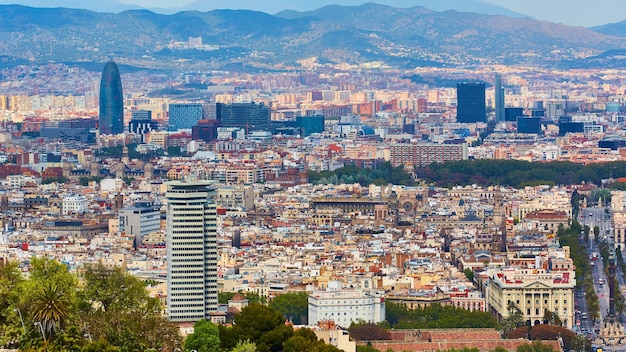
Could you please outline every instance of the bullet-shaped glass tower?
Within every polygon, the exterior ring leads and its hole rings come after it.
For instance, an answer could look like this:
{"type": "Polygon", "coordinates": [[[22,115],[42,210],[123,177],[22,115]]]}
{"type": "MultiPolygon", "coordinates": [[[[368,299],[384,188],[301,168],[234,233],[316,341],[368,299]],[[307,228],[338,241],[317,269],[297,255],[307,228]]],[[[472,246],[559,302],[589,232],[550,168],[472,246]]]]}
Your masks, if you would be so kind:
{"type": "Polygon", "coordinates": [[[100,83],[99,110],[99,133],[105,135],[118,134],[122,133],[124,129],[123,112],[123,97],[122,84],[119,70],[115,62],[109,60],[104,67],[100,83]]]}

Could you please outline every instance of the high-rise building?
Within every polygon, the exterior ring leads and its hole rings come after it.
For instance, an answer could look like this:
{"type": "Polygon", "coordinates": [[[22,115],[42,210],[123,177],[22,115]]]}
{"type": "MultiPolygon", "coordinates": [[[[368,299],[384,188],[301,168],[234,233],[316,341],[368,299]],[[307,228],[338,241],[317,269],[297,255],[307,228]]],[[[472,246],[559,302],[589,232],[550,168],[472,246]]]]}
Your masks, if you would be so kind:
{"type": "Polygon", "coordinates": [[[233,103],[235,104],[224,105],[222,106],[220,118],[221,126],[228,127],[245,127],[249,131],[268,130],[270,127],[270,108],[262,103],[233,103]]]}
{"type": "Polygon", "coordinates": [[[203,119],[203,104],[197,103],[178,103],[178,104],[169,104],[169,130],[176,131],[182,129],[190,129],[197,124],[199,120],[203,119]]]}
{"type": "Polygon", "coordinates": [[[505,112],[504,121],[512,122],[517,121],[518,116],[519,117],[523,117],[524,115],[524,110],[523,108],[513,107],[508,107],[510,108],[505,108],[505,112]]]}
{"type": "Polygon", "coordinates": [[[457,84],[457,122],[462,123],[467,123],[486,122],[485,93],[485,82],[464,82],[457,84]]]}
{"type": "Polygon", "coordinates": [[[210,313],[217,310],[217,215],[215,200],[215,189],[210,181],[181,181],[168,182],[166,197],[167,204],[166,211],[167,294],[167,312],[170,320],[174,322],[193,322],[203,319],[210,319],[210,313]]]}
{"type": "Polygon", "coordinates": [[[123,112],[123,97],[122,84],[119,70],[115,62],[110,61],[106,63],[103,71],[100,84],[99,113],[99,128],[100,134],[107,135],[118,134],[122,133],[124,129],[123,112]]]}
{"type": "Polygon", "coordinates": [[[301,134],[304,137],[311,135],[313,133],[320,133],[324,132],[325,119],[324,116],[318,115],[312,116],[297,116],[296,118],[297,126],[300,128],[301,134]]]}
{"type": "Polygon", "coordinates": [[[132,112],[132,118],[129,124],[129,132],[137,134],[141,136],[141,142],[144,143],[146,142],[146,135],[153,131],[158,130],[158,123],[152,120],[152,112],[149,110],[140,110],[132,112]]]}
{"type": "Polygon", "coordinates": [[[501,74],[495,74],[495,86],[494,90],[495,96],[495,114],[496,122],[501,122],[505,121],[505,94],[504,89],[502,86],[501,74]]]}
{"type": "Polygon", "coordinates": [[[542,131],[541,126],[541,118],[537,117],[525,117],[521,116],[517,118],[517,127],[516,129],[517,133],[536,134],[541,134],[542,131]]]}

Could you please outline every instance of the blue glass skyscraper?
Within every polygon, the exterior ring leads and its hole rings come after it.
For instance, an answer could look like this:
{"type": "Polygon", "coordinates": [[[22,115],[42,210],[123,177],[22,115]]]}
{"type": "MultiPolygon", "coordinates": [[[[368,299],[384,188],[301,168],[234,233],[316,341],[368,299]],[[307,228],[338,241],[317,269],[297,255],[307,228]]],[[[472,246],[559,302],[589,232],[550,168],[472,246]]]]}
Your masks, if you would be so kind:
{"type": "Polygon", "coordinates": [[[475,83],[469,82],[465,82],[461,83],[457,83],[457,122],[462,123],[469,123],[486,122],[486,110],[485,87],[485,82],[479,82],[475,83]]]}
{"type": "Polygon", "coordinates": [[[124,131],[123,110],[123,95],[121,79],[118,67],[115,62],[110,61],[106,63],[103,71],[100,84],[99,109],[99,133],[105,135],[120,134],[124,131]]]}

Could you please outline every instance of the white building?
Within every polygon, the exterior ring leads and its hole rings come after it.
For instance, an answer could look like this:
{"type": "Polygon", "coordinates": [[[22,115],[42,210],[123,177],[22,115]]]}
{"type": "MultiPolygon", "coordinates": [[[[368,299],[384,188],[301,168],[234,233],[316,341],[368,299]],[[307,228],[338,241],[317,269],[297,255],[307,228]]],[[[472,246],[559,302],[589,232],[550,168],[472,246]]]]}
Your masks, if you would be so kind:
{"type": "Polygon", "coordinates": [[[104,192],[117,192],[121,190],[125,182],[121,179],[117,178],[115,179],[102,179],[100,182],[100,190],[104,192]]]}
{"type": "Polygon", "coordinates": [[[309,295],[308,302],[308,321],[309,325],[316,325],[321,321],[326,321],[330,320],[334,321],[336,325],[343,327],[348,327],[353,322],[357,322],[361,321],[366,322],[377,323],[385,320],[385,302],[384,291],[374,290],[352,289],[342,289],[341,282],[330,281],[326,291],[315,291],[309,295]]]}
{"type": "Polygon", "coordinates": [[[142,244],[142,239],[150,233],[160,229],[160,209],[154,207],[149,203],[137,203],[132,207],[128,207],[120,210],[118,216],[118,230],[125,233],[125,234],[134,236],[135,240],[135,245],[138,246],[142,244]]]}
{"type": "Polygon", "coordinates": [[[167,266],[167,313],[172,322],[193,322],[203,319],[211,320],[210,312],[217,311],[217,214],[215,202],[215,189],[210,181],[173,181],[168,183],[166,196],[167,206],[166,211],[167,217],[166,230],[167,266]]]}
{"type": "Polygon", "coordinates": [[[85,196],[79,195],[70,195],[63,198],[62,203],[62,214],[64,215],[75,214],[79,214],[86,213],[88,209],[88,200],[85,196]]]}
{"type": "Polygon", "coordinates": [[[12,188],[17,188],[25,186],[25,185],[30,183],[35,184],[39,184],[41,183],[41,179],[30,175],[25,175],[19,174],[21,175],[9,175],[6,177],[5,184],[8,186],[12,188]]]}

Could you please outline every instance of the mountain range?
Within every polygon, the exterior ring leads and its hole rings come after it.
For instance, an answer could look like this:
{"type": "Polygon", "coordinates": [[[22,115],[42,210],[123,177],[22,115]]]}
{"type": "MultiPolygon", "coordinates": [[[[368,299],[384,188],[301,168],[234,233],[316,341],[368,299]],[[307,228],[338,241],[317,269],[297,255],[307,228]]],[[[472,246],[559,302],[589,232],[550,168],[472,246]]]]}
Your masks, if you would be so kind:
{"type": "MultiPolygon", "coordinates": [[[[224,9],[225,3],[214,0],[197,0],[182,6],[158,7],[159,2],[152,7],[142,8],[137,5],[129,5],[116,0],[0,0],[0,4],[15,4],[43,8],[53,8],[60,7],[76,9],[84,9],[99,12],[119,13],[127,10],[146,9],[156,13],[165,14],[171,14],[182,11],[196,11],[205,12],[218,9],[224,9]]],[[[454,9],[463,12],[502,15],[513,17],[529,17],[529,16],[512,11],[504,7],[477,0],[378,0],[382,4],[399,8],[408,8],[418,6],[422,6],[435,11],[442,11],[454,9]]],[[[267,0],[263,1],[253,0],[231,0],[225,5],[230,9],[245,9],[270,13],[275,13],[285,10],[307,11],[335,4],[337,0],[319,0],[313,1],[291,0],[267,0]]],[[[363,4],[364,0],[342,0],[343,5],[357,6],[363,4]]],[[[161,1],[160,5],[166,3],[171,4],[172,2],[161,1]]]]}
{"type": "Polygon", "coordinates": [[[17,5],[0,5],[0,64],[7,65],[25,62],[101,62],[113,57],[122,62],[141,67],[172,66],[222,68],[254,68],[277,69],[297,66],[297,60],[315,57],[321,63],[361,63],[375,61],[401,67],[412,68],[421,65],[471,65],[488,63],[551,65],[565,63],[575,67],[585,57],[596,54],[597,61],[584,61],[583,66],[593,63],[611,64],[611,56],[600,56],[603,52],[626,49],[626,37],[584,28],[539,21],[530,18],[447,11],[434,11],[421,6],[404,8],[368,3],[357,6],[328,6],[312,11],[283,11],[274,15],[248,10],[183,11],[168,15],[145,10],[129,10],[118,13],[103,13],[86,10],[62,8],[36,8],[17,5]],[[203,47],[190,47],[183,44],[193,37],[202,37],[203,47]]]}

